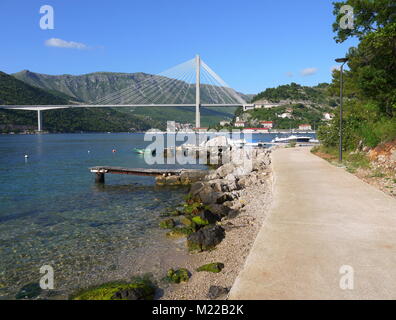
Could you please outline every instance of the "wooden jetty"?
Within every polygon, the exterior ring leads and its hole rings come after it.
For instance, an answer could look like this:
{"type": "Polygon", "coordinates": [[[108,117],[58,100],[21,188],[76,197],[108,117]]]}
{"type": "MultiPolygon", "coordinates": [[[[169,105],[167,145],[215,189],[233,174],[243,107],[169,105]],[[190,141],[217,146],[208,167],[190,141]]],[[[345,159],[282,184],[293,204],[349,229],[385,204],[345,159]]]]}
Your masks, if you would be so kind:
{"type": "Polygon", "coordinates": [[[100,183],[105,183],[105,173],[116,174],[138,175],[141,176],[152,176],[156,177],[161,176],[165,176],[180,175],[186,172],[197,172],[202,170],[190,169],[157,169],[135,168],[130,168],[111,166],[98,166],[89,168],[91,172],[96,174],[95,182],[100,183]]]}

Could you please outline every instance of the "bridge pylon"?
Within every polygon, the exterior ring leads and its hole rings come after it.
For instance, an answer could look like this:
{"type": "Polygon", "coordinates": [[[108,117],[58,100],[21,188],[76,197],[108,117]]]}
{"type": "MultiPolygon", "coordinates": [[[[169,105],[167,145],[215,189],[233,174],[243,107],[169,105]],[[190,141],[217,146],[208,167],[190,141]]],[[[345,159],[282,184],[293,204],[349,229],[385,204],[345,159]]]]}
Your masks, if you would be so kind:
{"type": "Polygon", "coordinates": [[[200,128],[201,124],[200,123],[200,73],[201,63],[200,56],[198,55],[196,55],[196,109],[195,126],[196,128],[200,128]]]}

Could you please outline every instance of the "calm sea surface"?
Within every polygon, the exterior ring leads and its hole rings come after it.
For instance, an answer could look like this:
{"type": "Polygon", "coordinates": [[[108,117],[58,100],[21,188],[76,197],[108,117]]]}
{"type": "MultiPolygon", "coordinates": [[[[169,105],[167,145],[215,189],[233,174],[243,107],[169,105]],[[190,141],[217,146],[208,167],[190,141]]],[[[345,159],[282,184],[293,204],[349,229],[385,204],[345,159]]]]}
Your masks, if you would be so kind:
{"type": "MultiPolygon", "coordinates": [[[[182,241],[168,240],[157,226],[161,218],[159,214],[165,209],[182,202],[187,189],[179,187],[154,187],[154,178],[122,175],[106,175],[106,185],[95,185],[93,175],[87,169],[92,166],[103,165],[134,167],[148,167],[141,155],[133,152],[133,148],[145,148],[150,142],[143,141],[143,134],[48,134],[44,135],[0,135],[0,299],[14,298],[16,293],[24,286],[38,281],[41,276],[39,270],[42,265],[51,265],[55,272],[55,289],[51,294],[56,297],[66,297],[71,290],[89,285],[120,278],[125,279],[137,273],[148,272],[159,275],[165,268],[185,259],[182,241]],[[30,158],[24,159],[26,153],[30,158]],[[112,149],[118,150],[113,154],[112,149]]],[[[257,140],[270,141],[274,135],[257,135],[257,140]]]]}

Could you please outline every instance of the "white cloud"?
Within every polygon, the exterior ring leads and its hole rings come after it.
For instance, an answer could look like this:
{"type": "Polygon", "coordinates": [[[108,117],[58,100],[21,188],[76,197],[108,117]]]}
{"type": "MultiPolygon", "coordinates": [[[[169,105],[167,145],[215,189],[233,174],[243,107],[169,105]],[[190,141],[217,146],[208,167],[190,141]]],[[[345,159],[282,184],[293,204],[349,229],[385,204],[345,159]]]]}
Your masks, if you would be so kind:
{"type": "Polygon", "coordinates": [[[301,70],[301,75],[304,76],[308,76],[313,75],[319,70],[316,68],[308,68],[301,70]]]}
{"type": "Polygon", "coordinates": [[[291,72],[286,72],[286,76],[289,77],[293,77],[293,73],[291,72]]]}
{"type": "Polygon", "coordinates": [[[331,72],[335,71],[333,70],[338,70],[339,71],[340,70],[340,66],[338,65],[333,66],[331,68],[331,72]]]}
{"type": "Polygon", "coordinates": [[[45,45],[51,47],[67,48],[76,49],[87,49],[89,48],[86,44],[72,41],[67,41],[57,38],[52,38],[45,41],[45,45]]]}

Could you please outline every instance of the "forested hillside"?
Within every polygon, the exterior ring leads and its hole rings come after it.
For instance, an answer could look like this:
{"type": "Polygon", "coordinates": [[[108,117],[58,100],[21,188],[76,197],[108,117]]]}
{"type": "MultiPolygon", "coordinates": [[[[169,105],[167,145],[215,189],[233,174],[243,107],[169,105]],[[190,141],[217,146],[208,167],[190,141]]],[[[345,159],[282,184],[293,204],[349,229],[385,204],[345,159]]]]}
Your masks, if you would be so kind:
{"type": "MultiPolygon", "coordinates": [[[[153,127],[158,128],[164,127],[162,123],[149,119],[132,115],[125,116],[125,113],[111,109],[87,109],[79,108],[75,109],[47,110],[44,114],[44,120],[45,130],[53,132],[108,131],[140,131],[149,129],[153,127]]],[[[56,105],[69,103],[66,95],[55,91],[51,93],[36,87],[31,86],[0,71],[0,104],[22,104],[37,105],[47,104],[56,105]]],[[[9,110],[4,110],[0,109],[0,132],[35,130],[37,127],[37,113],[33,111],[9,110]]]]}
{"type": "Polygon", "coordinates": [[[322,105],[325,106],[331,106],[333,107],[337,105],[337,101],[335,97],[329,96],[328,91],[329,84],[325,83],[322,83],[316,86],[311,87],[307,86],[302,86],[293,82],[287,85],[282,85],[275,88],[268,88],[262,92],[253,97],[252,101],[255,102],[262,100],[266,100],[270,102],[278,103],[283,101],[298,102],[302,102],[322,105]]]}
{"type": "MultiPolygon", "coordinates": [[[[150,93],[154,102],[162,89],[169,96],[177,96],[176,92],[184,87],[186,83],[176,80],[170,92],[171,86],[161,86],[164,81],[163,77],[144,73],[128,73],[98,72],[81,75],[49,75],[32,72],[24,69],[23,71],[13,74],[14,77],[36,87],[63,93],[69,96],[74,100],[89,103],[93,103],[105,97],[125,89],[134,87],[146,81],[150,81],[158,84],[158,90],[152,90],[150,93]]],[[[193,123],[195,120],[195,112],[193,108],[189,108],[167,107],[166,109],[158,107],[152,107],[148,108],[141,108],[119,109],[130,115],[131,111],[135,116],[148,117],[165,125],[167,120],[173,120],[179,122],[189,122],[193,123]]],[[[216,123],[221,120],[232,118],[235,108],[231,107],[229,108],[201,108],[201,123],[205,126],[216,123]]],[[[201,102],[210,101],[212,94],[210,89],[205,84],[201,84],[201,102]]],[[[195,101],[195,89],[192,85],[187,95],[182,97],[193,102],[195,101]]],[[[111,102],[116,104],[128,103],[128,95],[124,101],[122,97],[111,102]]],[[[180,100],[183,95],[179,95],[180,100]]],[[[176,101],[176,103],[181,103],[181,101],[176,101]]],[[[160,100],[156,103],[162,103],[160,100]]]]}
{"type": "Polygon", "coordinates": [[[247,123],[246,126],[253,127],[260,126],[258,121],[273,121],[275,129],[288,129],[297,128],[301,124],[310,124],[312,128],[316,128],[322,124],[327,123],[324,119],[324,113],[328,113],[332,114],[339,102],[339,98],[329,90],[329,84],[323,83],[312,87],[299,85],[295,83],[284,85],[274,88],[268,88],[258,94],[251,100],[260,105],[260,102],[279,103],[280,106],[269,108],[263,108],[251,110],[243,112],[241,108],[236,111],[235,115],[247,123]]]}
{"type": "MultiPolygon", "coordinates": [[[[360,41],[358,46],[350,49],[346,55],[349,60],[344,75],[344,92],[345,98],[343,124],[344,149],[349,150],[364,146],[374,147],[380,143],[392,140],[396,137],[396,25],[395,17],[396,13],[396,8],[393,1],[389,0],[350,0],[334,3],[334,12],[336,19],[333,28],[336,34],[335,38],[336,42],[342,42],[351,37],[357,37],[360,41]],[[339,23],[341,16],[339,9],[346,4],[351,5],[354,9],[355,24],[353,29],[341,29],[339,23]]],[[[338,147],[339,118],[337,110],[336,116],[329,126],[322,126],[319,131],[319,137],[327,147],[338,147]]],[[[340,86],[340,71],[334,71],[330,92],[338,93],[340,86]]]]}

